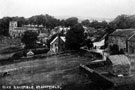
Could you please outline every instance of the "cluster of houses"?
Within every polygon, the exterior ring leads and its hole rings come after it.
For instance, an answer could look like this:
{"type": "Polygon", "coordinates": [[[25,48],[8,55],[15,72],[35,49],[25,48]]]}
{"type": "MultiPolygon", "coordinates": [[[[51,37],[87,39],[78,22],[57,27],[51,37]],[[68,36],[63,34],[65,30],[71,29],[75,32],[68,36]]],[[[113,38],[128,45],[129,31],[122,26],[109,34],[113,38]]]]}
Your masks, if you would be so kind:
{"type": "Polygon", "coordinates": [[[118,29],[116,30],[108,36],[108,40],[106,41],[108,45],[108,47],[104,50],[103,50],[99,48],[105,44],[104,42],[105,40],[103,39],[102,38],[100,42],[96,42],[92,43],[97,47],[97,50],[93,50],[91,51],[97,52],[103,55],[103,59],[101,60],[97,60],[93,62],[100,63],[106,61],[108,62],[106,63],[110,63],[109,67],[107,68],[109,72],[113,73],[117,75],[129,75],[131,74],[131,70],[134,70],[135,68],[135,29],[118,29]],[[111,50],[112,50],[117,49],[113,46],[117,46],[117,48],[118,49],[116,53],[111,54],[111,50]],[[118,53],[118,51],[122,51],[124,53],[118,53]]]}
{"type": "MultiPolygon", "coordinates": [[[[9,34],[12,38],[16,38],[20,37],[19,38],[23,36],[24,32],[30,30],[38,33],[39,35],[38,34],[38,39],[37,43],[41,43],[45,44],[47,41],[49,39],[54,35],[61,32],[62,30],[63,34],[67,34],[65,33],[70,29],[68,26],[68,28],[60,26],[58,26],[51,30],[48,29],[42,25],[29,25],[31,24],[27,25],[23,25],[22,27],[18,27],[17,22],[18,21],[11,21],[9,24],[9,34]]],[[[53,53],[57,53],[63,50],[64,50],[65,46],[65,37],[63,36],[56,36],[50,43],[50,51],[53,53]]]]}
{"type": "Polygon", "coordinates": [[[108,53],[107,60],[108,58],[111,62],[113,67],[113,71],[120,74],[120,73],[123,74],[131,74],[131,70],[134,70],[135,68],[134,64],[135,66],[135,29],[118,29],[116,30],[112,33],[109,35],[107,42],[108,44],[107,53],[108,51],[107,55],[108,53]],[[114,46],[117,46],[118,51],[122,51],[124,53],[120,53],[118,55],[116,51],[116,54],[112,55],[110,54],[111,50],[114,50],[115,49],[114,46]]]}
{"type": "Polygon", "coordinates": [[[118,45],[119,49],[119,50],[123,50],[125,53],[130,54],[134,54],[135,52],[135,29],[117,29],[116,31],[111,34],[110,35],[108,41],[109,46],[108,44],[108,46],[109,48],[114,45],[118,45]]]}

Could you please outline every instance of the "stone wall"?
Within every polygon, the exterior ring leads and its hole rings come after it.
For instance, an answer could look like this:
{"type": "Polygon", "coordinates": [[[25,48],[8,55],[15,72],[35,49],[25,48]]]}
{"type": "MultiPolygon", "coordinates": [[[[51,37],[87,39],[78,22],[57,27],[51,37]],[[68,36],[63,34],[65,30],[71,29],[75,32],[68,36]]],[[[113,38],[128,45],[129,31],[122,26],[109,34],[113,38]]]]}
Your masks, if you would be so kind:
{"type": "Polygon", "coordinates": [[[131,70],[134,71],[135,71],[135,55],[133,54],[128,55],[130,54],[127,55],[131,63],[131,70]]]}

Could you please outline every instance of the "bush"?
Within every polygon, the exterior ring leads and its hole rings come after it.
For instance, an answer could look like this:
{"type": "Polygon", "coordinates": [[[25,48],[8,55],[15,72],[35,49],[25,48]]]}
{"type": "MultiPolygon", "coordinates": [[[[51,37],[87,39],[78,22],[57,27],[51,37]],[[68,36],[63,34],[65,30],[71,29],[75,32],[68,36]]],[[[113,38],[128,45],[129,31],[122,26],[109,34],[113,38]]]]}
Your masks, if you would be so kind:
{"type": "Polygon", "coordinates": [[[23,36],[21,40],[23,44],[24,43],[26,46],[25,48],[34,48],[35,46],[38,34],[37,32],[31,31],[25,31],[23,36]]]}
{"type": "Polygon", "coordinates": [[[14,60],[19,59],[24,56],[24,55],[23,51],[19,51],[21,52],[18,52],[14,54],[13,53],[12,59],[14,60]]]}
{"type": "Polygon", "coordinates": [[[35,55],[40,54],[47,53],[49,50],[49,48],[39,48],[32,50],[33,51],[35,55]]]}

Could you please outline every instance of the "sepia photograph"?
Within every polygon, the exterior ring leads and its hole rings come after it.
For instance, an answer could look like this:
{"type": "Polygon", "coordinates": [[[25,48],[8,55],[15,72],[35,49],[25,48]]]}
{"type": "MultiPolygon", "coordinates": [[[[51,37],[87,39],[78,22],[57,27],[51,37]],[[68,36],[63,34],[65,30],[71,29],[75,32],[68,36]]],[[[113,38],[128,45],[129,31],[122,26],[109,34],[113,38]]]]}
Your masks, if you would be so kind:
{"type": "Polygon", "coordinates": [[[135,0],[0,0],[0,90],[135,90],[135,0]]]}

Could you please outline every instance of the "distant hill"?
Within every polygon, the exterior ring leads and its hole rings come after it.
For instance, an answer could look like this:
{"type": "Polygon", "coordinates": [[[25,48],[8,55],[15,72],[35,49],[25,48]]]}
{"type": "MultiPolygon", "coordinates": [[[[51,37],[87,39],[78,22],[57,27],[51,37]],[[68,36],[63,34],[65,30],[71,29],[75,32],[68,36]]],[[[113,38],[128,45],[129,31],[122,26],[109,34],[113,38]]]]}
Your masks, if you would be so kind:
{"type": "Polygon", "coordinates": [[[93,17],[88,17],[76,16],[53,16],[59,19],[66,19],[72,17],[77,17],[79,20],[79,22],[84,21],[82,20],[89,19],[91,21],[96,20],[100,22],[102,21],[106,21],[109,22],[113,20],[113,18],[105,18],[93,17]]]}

